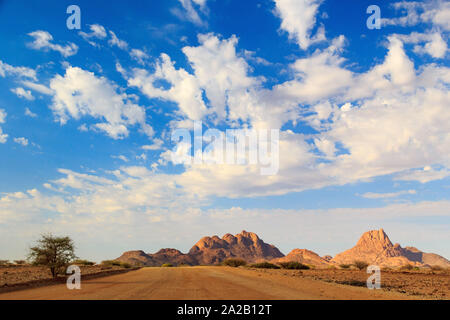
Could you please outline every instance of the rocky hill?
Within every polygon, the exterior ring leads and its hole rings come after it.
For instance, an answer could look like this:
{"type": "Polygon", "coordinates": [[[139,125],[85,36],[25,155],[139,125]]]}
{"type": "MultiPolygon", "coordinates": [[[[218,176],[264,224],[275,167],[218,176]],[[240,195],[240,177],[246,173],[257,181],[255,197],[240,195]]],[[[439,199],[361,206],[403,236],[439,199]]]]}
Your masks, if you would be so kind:
{"type": "Polygon", "coordinates": [[[351,264],[357,260],[364,261],[370,264],[382,266],[397,267],[409,264],[414,266],[437,265],[444,267],[450,267],[450,262],[446,259],[436,254],[429,253],[425,253],[415,248],[411,247],[402,248],[399,243],[393,244],[383,229],[365,232],[354,247],[339,254],[334,257],[330,262],[337,264],[351,264]]]}
{"type": "Polygon", "coordinates": [[[152,254],[148,254],[141,250],[124,252],[117,260],[134,264],[148,266],[159,266],[165,263],[170,263],[174,265],[184,264],[191,265],[206,265],[217,264],[228,258],[241,258],[249,262],[253,262],[277,258],[285,256],[274,246],[267,244],[254,233],[243,231],[238,235],[227,234],[220,238],[217,236],[202,238],[193,246],[187,254],[185,254],[175,249],[162,249],[156,253],[152,254]]]}
{"type": "Polygon", "coordinates": [[[241,258],[249,262],[255,262],[265,260],[269,260],[284,256],[274,245],[267,244],[254,233],[245,231],[242,231],[241,233],[234,236],[231,234],[227,234],[220,238],[216,236],[203,238],[194,245],[187,254],[191,256],[200,264],[216,264],[228,258],[241,258]]]}
{"type": "Polygon", "coordinates": [[[327,266],[331,264],[325,259],[321,257],[316,253],[312,251],[305,249],[293,249],[289,254],[284,257],[278,258],[271,261],[273,263],[286,262],[295,261],[304,264],[318,266],[327,266]]]}
{"type": "Polygon", "coordinates": [[[176,265],[184,264],[191,265],[196,265],[198,264],[190,255],[184,254],[178,250],[168,248],[170,249],[162,249],[157,252],[153,254],[147,254],[141,250],[137,251],[129,251],[122,254],[117,260],[130,263],[134,265],[153,266],[161,266],[162,264],[169,263],[176,265]]]}
{"type": "Polygon", "coordinates": [[[245,231],[235,235],[226,234],[221,238],[214,236],[201,238],[186,254],[176,249],[162,249],[152,255],[141,250],[124,252],[117,260],[137,265],[152,266],[160,266],[165,263],[176,265],[184,264],[189,265],[210,265],[217,264],[228,258],[241,258],[250,263],[262,261],[270,261],[274,263],[294,261],[319,267],[326,267],[330,265],[352,264],[357,260],[381,266],[398,267],[406,265],[421,266],[433,266],[450,267],[450,262],[443,257],[436,254],[423,252],[413,247],[402,247],[398,244],[393,244],[383,229],[365,232],[354,247],[339,254],[334,257],[328,256],[321,257],[314,252],[306,249],[294,249],[285,257],[275,246],[266,243],[254,233],[245,231]]]}

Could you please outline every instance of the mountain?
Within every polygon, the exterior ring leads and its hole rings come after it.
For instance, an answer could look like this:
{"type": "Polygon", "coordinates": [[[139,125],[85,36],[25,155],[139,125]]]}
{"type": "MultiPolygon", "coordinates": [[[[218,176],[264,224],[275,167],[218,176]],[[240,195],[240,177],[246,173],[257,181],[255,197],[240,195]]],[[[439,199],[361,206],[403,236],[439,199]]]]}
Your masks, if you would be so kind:
{"type": "Polygon", "coordinates": [[[118,258],[116,260],[130,263],[135,265],[154,266],[160,266],[165,263],[170,263],[174,265],[184,264],[191,265],[196,265],[197,263],[193,258],[188,255],[184,254],[176,249],[169,249],[162,249],[157,252],[153,254],[147,254],[141,250],[135,251],[129,251],[124,253],[118,258]]]}
{"type": "Polygon", "coordinates": [[[437,265],[444,267],[450,267],[450,261],[436,254],[429,253],[425,253],[413,247],[408,247],[402,248],[399,243],[393,244],[383,229],[378,230],[374,230],[364,233],[354,247],[335,256],[330,262],[338,264],[350,264],[357,260],[364,261],[368,263],[381,266],[396,267],[409,264],[414,266],[437,265]]]}
{"type": "Polygon", "coordinates": [[[284,257],[278,258],[271,261],[273,263],[287,262],[294,261],[304,264],[319,266],[327,266],[331,264],[325,259],[321,257],[316,253],[312,251],[305,249],[293,249],[289,254],[284,257]]]}
{"type": "Polygon", "coordinates": [[[354,247],[339,254],[334,257],[328,256],[321,257],[314,252],[306,249],[294,249],[285,257],[275,246],[266,243],[254,233],[245,231],[235,235],[225,234],[221,239],[217,236],[203,237],[186,254],[176,249],[162,249],[155,253],[146,253],[141,250],[124,252],[117,260],[137,265],[152,266],[160,266],[165,263],[176,265],[184,264],[189,265],[210,265],[219,263],[228,258],[241,258],[250,263],[262,261],[270,261],[274,263],[296,261],[305,264],[325,267],[329,265],[353,264],[357,259],[372,264],[382,266],[397,267],[409,264],[415,266],[440,266],[445,268],[450,267],[450,261],[436,254],[423,252],[413,247],[402,247],[398,244],[393,244],[383,229],[365,232],[354,247]]]}
{"type": "Polygon", "coordinates": [[[162,249],[156,253],[152,254],[148,254],[141,250],[133,251],[128,251],[122,254],[117,260],[134,264],[148,266],[160,266],[165,263],[170,263],[174,265],[185,264],[190,265],[215,264],[219,263],[228,258],[240,258],[249,262],[253,262],[283,257],[284,255],[273,245],[267,244],[254,233],[243,231],[235,236],[231,234],[227,234],[220,238],[218,236],[208,237],[204,237],[197,242],[190,250],[187,255],[175,249],[162,249]]]}
{"type": "Polygon", "coordinates": [[[216,264],[228,258],[241,258],[249,262],[253,262],[272,259],[282,257],[284,256],[274,245],[267,244],[254,233],[243,230],[241,233],[234,236],[228,233],[221,238],[217,236],[209,237],[205,237],[199,240],[190,250],[188,254],[194,258],[200,264],[216,264]]]}

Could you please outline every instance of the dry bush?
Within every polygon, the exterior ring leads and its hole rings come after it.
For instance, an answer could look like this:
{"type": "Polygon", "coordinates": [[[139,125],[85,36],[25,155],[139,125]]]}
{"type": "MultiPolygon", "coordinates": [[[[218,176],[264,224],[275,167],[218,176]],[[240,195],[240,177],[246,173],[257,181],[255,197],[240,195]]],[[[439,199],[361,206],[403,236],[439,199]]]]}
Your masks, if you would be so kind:
{"type": "Polygon", "coordinates": [[[160,266],[162,267],[174,267],[174,265],[170,263],[165,263],[160,266]]]}
{"type": "Polygon", "coordinates": [[[284,269],[292,269],[303,270],[307,270],[311,268],[307,265],[294,261],[291,261],[287,262],[282,262],[278,264],[284,269]]]}
{"type": "Polygon", "coordinates": [[[273,269],[280,269],[280,266],[267,262],[263,262],[259,263],[251,264],[250,267],[255,268],[273,269]]]}
{"type": "Polygon", "coordinates": [[[222,265],[226,266],[235,267],[244,266],[248,263],[245,260],[241,259],[234,258],[230,258],[225,260],[222,262],[222,265]]]}
{"type": "Polygon", "coordinates": [[[360,270],[366,269],[369,264],[364,261],[361,261],[357,260],[355,261],[354,261],[353,265],[360,270]]]}

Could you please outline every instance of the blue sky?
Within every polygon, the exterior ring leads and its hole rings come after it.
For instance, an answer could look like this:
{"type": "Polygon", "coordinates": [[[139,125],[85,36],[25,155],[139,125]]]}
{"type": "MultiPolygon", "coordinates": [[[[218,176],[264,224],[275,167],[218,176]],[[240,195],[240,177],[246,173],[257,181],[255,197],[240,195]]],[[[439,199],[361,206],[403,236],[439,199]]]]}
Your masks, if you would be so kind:
{"type": "Polygon", "coordinates": [[[27,247],[43,232],[71,235],[77,242],[79,256],[97,261],[118,256],[125,250],[140,249],[151,251],[170,246],[186,251],[202,236],[245,230],[257,232],[266,242],[277,244],[284,253],[298,247],[333,255],[352,246],[364,231],[383,227],[393,241],[450,257],[450,157],[450,112],[448,43],[450,6],[444,1],[411,2],[306,0],[222,1],[213,0],[125,1],[77,1],[81,11],[81,30],[69,30],[66,25],[68,1],[5,1],[0,1],[0,150],[0,257],[7,259],[23,258],[27,247]],[[280,169],[274,177],[263,176],[252,166],[171,164],[171,133],[177,128],[192,128],[193,121],[202,121],[204,128],[260,128],[280,130],[280,169]],[[368,29],[366,8],[374,3],[381,8],[381,29],[368,29]]]}

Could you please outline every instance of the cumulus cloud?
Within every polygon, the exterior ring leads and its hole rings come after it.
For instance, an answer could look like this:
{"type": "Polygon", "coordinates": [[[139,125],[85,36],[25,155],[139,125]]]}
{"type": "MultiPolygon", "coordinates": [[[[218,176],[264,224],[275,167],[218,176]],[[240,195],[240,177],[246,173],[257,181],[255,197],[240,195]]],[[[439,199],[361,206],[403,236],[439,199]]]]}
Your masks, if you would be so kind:
{"type": "Polygon", "coordinates": [[[199,26],[205,25],[205,23],[200,16],[207,14],[207,10],[206,5],[207,0],[177,0],[182,5],[183,10],[176,8],[171,9],[172,13],[182,20],[187,20],[199,26]]]}
{"type": "Polygon", "coordinates": [[[11,89],[11,92],[15,93],[19,98],[22,98],[30,101],[35,99],[30,90],[25,90],[25,89],[21,87],[16,87],[18,88],[11,89]]]}
{"type": "Polygon", "coordinates": [[[410,181],[418,181],[421,183],[426,183],[431,181],[440,180],[450,176],[450,170],[446,168],[434,168],[430,166],[426,166],[421,169],[415,169],[400,173],[395,176],[393,180],[410,181]]]}
{"type": "Polygon", "coordinates": [[[130,52],[130,56],[139,63],[141,64],[145,64],[145,60],[149,58],[148,54],[143,51],[139,49],[132,49],[130,52]]]}
{"type": "Polygon", "coordinates": [[[30,117],[35,118],[37,117],[37,114],[32,112],[28,107],[25,109],[25,113],[24,113],[25,115],[30,117]]]}
{"type": "Polygon", "coordinates": [[[163,140],[156,138],[154,139],[153,140],[153,144],[150,145],[146,145],[142,146],[142,149],[147,150],[158,150],[162,149],[163,143],[164,143],[163,140]]]}
{"type": "Polygon", "coordinates": [[[109,41],[107,42],[112,46],[116,46],[121,49],[123,50],[127,50],[128,48],[128,44],[126,41],[119,39],[113,31],[109,30],[109,32],[111,37],[109,41]]]}
{"type": "Polygon", "coordinates": [[[89,30],[92,32],[88,33],[81,31],[78,34],[90,44],[94,46],[98,46],[99,45],[95,42],[91,40],[94,39],[103,39],[107,37],[107,35],[106,31],[104,27],[98,24],[93,24],[89,26],[89,30]]]}
{"type": "Polygon", "coordinates": [[[404,43],[408,43],[415,44],[414,48],[414,52],[421,54],[427,54],[435,58],[444,58],[448,49],[446,41],[443,40],[442,36],[439,32],[429,33],[423,33],[413,32],[408,35],[396,35],[397,38],[401,39],[404,43]]]}
{"type": "Polygon", "coordinates": [[[22,81],[21,84],[29,88],[42,94],[48,95],[52,95],[53,93],[53,91],[49,88],[46,86],[42,84],[29,81],[22,81]]]}
{"type": "MultiPolygon", "coordinates": [[[[301,119],[319,132],[309,137],[284,131],[280,136],[280,169],[278,174],[270,180],[258,179],[258,168],[220,165],[220,170],[214,165],[196,165],[187,167],[177,182],[198,194],[234,197],[276,194],[318,188],[328,185],[348,183],[432,164],[449,164],[450,145],[448,130],[450,96],[447,89],[450,79],[450,69],[429,64],[416,71],[413,62],[406,53],[400,38],[393,36],[388,38],[386,58],[366,72],[358,73],[346,69],[340,55],[345,39],[341,37],[335,39],[328,48],[317,51],[308,57],[299,59],[291,65],[295,78],[270,89],[261,89],[250,81],[241,86],[246,90],[234,90],[233,77],[227,78],[227,69],[208,65],[207,55],[198,54],[199,65],[204,66],[204,74],[200,73],[193,54],[215,48],[227,40],[212,39],[209,47],[204,44],[183,50],[193,66],[195,78],[200,88],[204,89],[209,101],[219,106],[227,105],[229,111],[228,118],[235,117],[242,120],[251,119],[250,123],[257,128],[260,123],[280,126],[290,119],[301,119]],[[208,76],[206,70],[217,70],[212,74],[225,75],[223,85],[219,76],[215,80],[208,76]],[[300,104],[313,114],[306,116],[296,113],[300,104]],[[275,106],[279,107],[279,113],[271,113],[275,106]],[[290,118],[289,109],[298,117],[290,118]],[[314,142],[306,141],[312,137],[314,142]],[[259,116],[258,110],[264,114],[259,116]]],[[[238,84],[248,76],[244,67],[242,71],[238,84]]],[[[208,35],[204,38],[209,40],[214,36],[208,35]]],[[[222,48],[221,52],[232,52],[222,48]]],[[[235,57],[229,53],[226,57],[235,57]]]]}
{"type": "Polygon", "coordinates": [[[5,123],[5,121],[7,114],[5,110],[4,109],[0,109],[0,123],[5,123]]]}
{"type": "Polygon", "coordinates": [[[13,140],[14,142],[23,146],[28,146],[29,142],[28,139],[27,139],[23,137],[17,137],[19,138],[14,138],[13,140]]]}
{"type": "Polygon", "coordinates": [[[125,162],[128,162],[129,161],[127,157],[123,155],[119,155],[117,156],[111,156],[112,158],[121,160],[125,162]]]}
{"type": "Polygon", "coordinates": [[[275,12],[282,19],[281,29],[289,33],[289,39],[294,39],[300,47],[300,48],[304,50],[314,43],[326,40],[325,33],[323,27],[319,28],[314,36],[312,35],[312,31],[316,23],[316,17],[319,7],[323,0],[275,0],[275,12]]]}
{"type": "MultiPolygon", "coordinates": [[[[2,144],[6,143],[8,136],[8,134],[4,134],[1,127],[0,128],[0,143],[2,144]]],[[[7,114],[5,110],[1,109],[0,110],[0,124],[5,123],[5,121],[7,114]]]]}
{"type": "Polygon", "coordinates": [[[249,67],[244,58],[236,55],[236,47],[238,40],[235,36],[222,40],[212,33],[198,36],[199,46],[193,47],[184,47],[182,50],[188,59],[194,71],[195,78],[197,79],[199,84],[204,90],[210,102],[210,112],[212,112],[220,119],[226,119],[226,113],[227,97],[244,92],[248,88],[258,83],[257,79],[252,78],[248,76],[249,67]]]}
{"type": "Polygon", "coordinates": [[[13,76],[21,78],[29,78],[35,80],[36,80],[36,71],[33,69],[27,67],[19,66],[21,67],[16,67],[8,64],[0,60],[0,76],[3,77],[9,76],[13,76]]]}
{"type": "Polygon", "coordinates": [[[67,45],[63,46],[59,44],[53,44],[53,37],[50,33],[46,31],[39,30],[29,33],[28,35],[34,38],[34,41],[28,44],[29,47],[36,50],[50,50],[59,52],[62,56],[67,57],[71,56],[76,54],[78,50],[78,46],[73,43],[68,43],[67,45]]]}
{"type": "MultiPolygon", "coordinates": [[[[223,39],[211,33],[198,35],[199,45],[184,47],[183,51],[193,70],[192,74],[182,68],[176,69],[170,57],[163,53],[153,66],[152,72],[142,69],[133,69],[132,75],[128,79],[128,85],[137,87],[148,97],[172,101],[177,103],[181,115],[187,118],[177,122],[177,126],[186,126],[185,120],[199,120],[209,117],[216,123],[226,121],[232,122],[248,121],[255,126],[275,128],[280,127],[285,121],[294,117],[293,110],[298,103],[287,101],[285,97],[279,97],[270,90],[266,90],[260,87],[265,78],[250,76],[251,70],[245,59],[237,54],[236,49],[238,40],[234,35],[228,39],[223,39]]],[[[127,73],[121,66],[119,70],[126,78],[127,73]]]]}
{"type": "Polygon", "coordinates": [[[279,85],[275,89],[278,95],[295,99],[300,102],[305,103],[313,103],[331,97],[338,95],[346,91],[353,83],[353,73],[341,66],[346,60],[339,55],[340,50],[345,42],[345,38],[342,36],[334,40],[332,45],[322,51],[317,51],[306,58],[298,59],[290,66],[295,78],[279,85]]]}
{"type": "Polygon", "coordinates": [[[57,75],[50,82],[50,88],[54,91],[53,102],[51,108],[60,123],[65,124],[70,118],[79,119],[84,116],[89,116],[96,119],[100,119],[104,121],[96,124],[93,127],[106,133],[111,137],[115,139],[120,139],[128,136],[129,132],[128,127],[136,125],[139,125],[142,131],[149,136],[153,136],[153,131],[150,125],[146,124],[146,115],[145,108],[132,102],[127,94],[118,92],[119,89],[117,85],[104,77],[97,77],[92,73],[76,67],[68,67],[64,76],[57,75]]]}
{"type": "MultiPolygon", "coordinates": [[[[448,238],[448,226],[439,222],[426,224],[411,222],[411,217],[423,218],[436,217],[448,222],[450,201],[425,201],[414,203],[397,203],[375,208],[340,208],[305,210],[265,209],[246,209],[235,207],[205,209],[198,201],[185,195],[173,182],[173,175],[155,174],[142,167],[124,167],[105,177],[60,169],[61,178],[44,184],[50,193],[34,189],[21,192],[5,193],[0,198],[0,236],[7,234],[5,230],[18,223],[30,223],[27,232],[38,233],[44,230],[59,233],[70,232],[78,241],[80,253],[92,246],[99,238],[122,245],[116,252],[108,252],[105,257],[118,255],[123,251],[140,243],[145,239],[153,239],[154,251],[180,237],[179,248],[184,251],[208,230],[212,234],[223,234],[247,229],[256,232],[267,242],[274,243],[286,253],[300,243],[321,254],[334,254],[346,249],[355,243],[363,231],[383,227],[395,242],[417,246],[421,249],[445,255],[448,251],[442,251],[442,241],[448,238]],[[411,232],[418,232],[421,244],[409,243],[411,232]],[[126,234],[132,234],[138,243],[123,243],[124,239],[129,239],[126,234]],[[405,230],[405,221],[410,222],[405,230]],[[328,235],[327,239],[322,238],[324,234],[328,235]],[[82,242],[87,237],[90,241],[82,242]]],[[[27,234],[19,229],[18,236],[22,243],[27,234]]]]}
{"type": "Polygon", "coordinates": [[[194,120],[199,120],[205,115],[207,110],[202,98],[202,92],[198,80],[182,68],[176,69],[169,56],[165,54],[162,54],[154,66],[154,72],[150,74],[147,70],[141,69],[134,69],[133,74],[128,80],[128,85],[139,88],[143,94],[151,98],[159,98],[164,100],[175,101],[178,105],[181,113],[194,120]],[[165,87],[161,80],[165,81],[169,88],[165,87]]]}
{"type": "Polygon", "coordinates": [[[395,10],[406,12],[406,15],[392,18],[383,18],[381,22],[385,25],[392,25],[405,27],[410,26],[414,26],[420,23],[431,24],[434,26],[442,29],[448,31],[450,30],[450,4],[448,1],[440,0],[427,0],[422,2],[410,1],[404,1],[396,2],[391,5],[395,10]]]}

